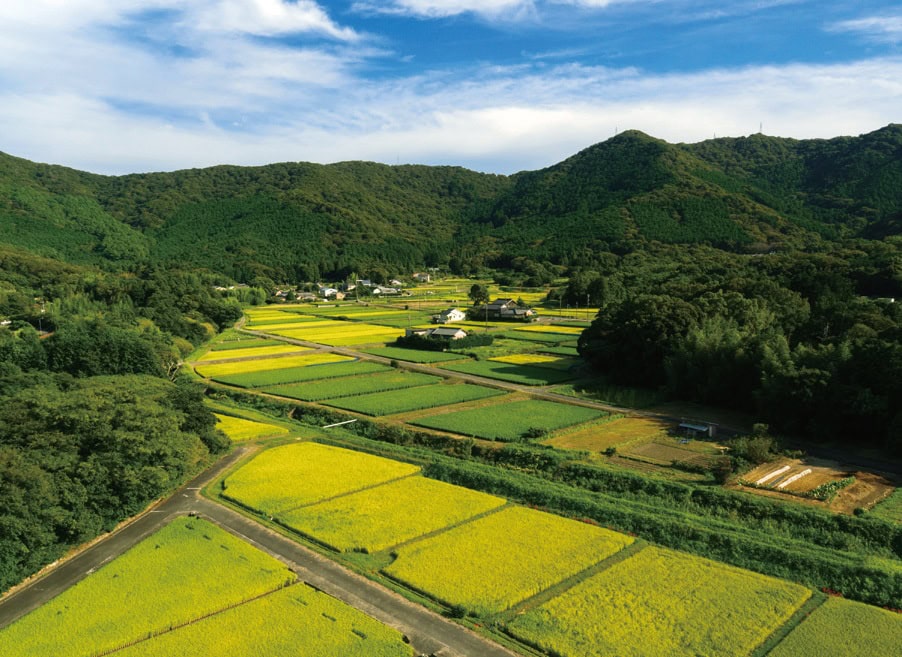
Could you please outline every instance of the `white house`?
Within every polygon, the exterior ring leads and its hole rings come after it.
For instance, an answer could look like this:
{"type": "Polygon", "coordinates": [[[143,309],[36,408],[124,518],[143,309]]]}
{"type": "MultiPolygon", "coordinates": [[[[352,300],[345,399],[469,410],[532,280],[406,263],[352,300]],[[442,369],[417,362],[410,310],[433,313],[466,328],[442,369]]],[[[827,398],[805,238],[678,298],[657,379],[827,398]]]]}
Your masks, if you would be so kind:
{"type": "Polygon", "coordinates": [[[419,273],[414,273],[412,276],[413,279],[418,282],[430,282],[431,278],[430,274],[421,272],[419,273]]]}
{"type": "Polygon", "coordinates": [[[433,323],[442,324],[446,324],[466,320],[466,314],[458,308],[452,308],[443,311],[439,314],[432,317],[433,323]]]}
{"type": "Polygon", "coordinates": [[[409,337],[415,335],[422,337],[429,337],[453,340],[459,339],[467,337],[467,333],[461,328],[447,328],[417,329],[405,329],[405,337],[409,337]]]}
{"type": "Polygon", "coordinates": [[[319,289],[319,293],[321,297],[327,298],[331,297],[335,297],[339,292],[336,288],[330,287],[323,287],[319,289]]]}

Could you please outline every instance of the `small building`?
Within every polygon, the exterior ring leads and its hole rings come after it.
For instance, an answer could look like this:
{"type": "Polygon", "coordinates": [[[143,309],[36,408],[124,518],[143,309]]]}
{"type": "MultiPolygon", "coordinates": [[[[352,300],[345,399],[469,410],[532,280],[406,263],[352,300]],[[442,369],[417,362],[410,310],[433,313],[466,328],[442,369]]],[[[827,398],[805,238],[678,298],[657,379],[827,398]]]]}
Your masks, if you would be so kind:
{"type": "Polygon", "coordinates": [[[429,337],[453,340],[461,339],[467,337],[467,332],[459,328],[452,328],[442,328],[430,329],[429,337]]]}
{"type": "Polygon", "coordinates": [[[520,306],[515,300],[507,298],[500,298],[491,302],[475,313],[476,317],[481,314],[487,319],[510,321],[531,321],[536,315],[535,311],[530,308],[520,306]]]}
{"type": "Polygon", "coordinates": [[[403,287],[403,282],[397,279],[391,279],[388,284],[393,287],[395,287],[399,288],[403,287]]]}
{"type": "Polygon", "coordinates": [[[433,323],[440,324],[446,324],[466,320],[466,314],[458,308],[450,308],[432,317],[433,323]]]}
{"type": "Polygon", "coordinates": [[[400,290],[396,288],[392,287],[384,286],[377,286],[372,288],[372,293],[375,295],[380,295],[385,296],[396,295],[400,294],[400,290]]]}
{"type": "Polygon", "coordinates": [[[455,340],[467,337],[468,333],[461,328],[449,328],[405,329],[405,337],[410,337],[415,335],[421,337],[442,339],[449,340],[455,340]]]}
{"type": "Polygon", "coordinates": [[[412,275],[413,279],[418,282],[430,282],[431,278],[430,274],[423,272],[417,272],[412,275]]]}
{"type": "Polygon", "coordinates": [[[336,297],[339,293],[338,289],[331,287],[323,287],[319,289],[319,295],[324,298],[336,297]]]}
{"type": "Polygon", "coordinates": [[[683,434],[691,437],[704,436],[715,439],[717,431],[717,424],[688,421],[684,421],[679,424],[678,428],[683,434]]]}

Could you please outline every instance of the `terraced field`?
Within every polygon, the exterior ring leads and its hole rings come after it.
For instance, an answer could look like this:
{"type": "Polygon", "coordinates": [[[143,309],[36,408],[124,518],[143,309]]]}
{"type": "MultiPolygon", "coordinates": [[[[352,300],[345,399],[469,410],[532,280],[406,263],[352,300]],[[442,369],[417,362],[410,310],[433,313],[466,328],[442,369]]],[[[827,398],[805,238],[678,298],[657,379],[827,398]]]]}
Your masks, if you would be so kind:
{"type": "Polygon", "coordinates": [[[510,623],[508,631],[522,640],[563,657],[601,657],[611,655],[627,657],[670,655],[748,655],[791,616],[812,594],[805,587],[728,566],[701,558],[654,547],[647,547],[635,555],[612,566],[546,603],[519,616],[510,623]]]}
{"type": "Polygon", "coordinates": [[[420,471],[416,466],[357,452],[315,443],[303,442],[274,448],[265,451],[227,477],[224,483],[224,496],[250,508],[272,515],[280,514],[286,511],[410,475],[420,471]]]}
{"type": "MultiPolygon", "coordinates": [[[[272,346],[284,345],[285,343],[281,341],[273,339],[251,338],[243,338],[239,339],[233,339],[215,343],[211,347],[211,351],[229,351],[237,349],[248,349],[272,346]]],[[[229,354],[224,354],[222,358],[233,357],[229,354]]]]}
{"type": "Polygon", "coordinates": [[[382,416],[429,408],[434,408],[507,394],[503,391],[486,387],[467,384],[451,385],[435,385],[361,395],[322,400],[324,404],[373,416],[382,416]]]}
{"type": "Polygon", "coordinates": [[[447,431],[466,436],[474,436],[494,440],[514,441],[523,439],[524,435],[532,431],[549,431],[589,421],[606,415],[605,411],[538,400],[526,400],[462,411],[439,414],[417,419],[414,424],[425,427],[447,431]]]}
{"type": "Polygon", "coordinates": [[[120,646],[153,633],[167,630],[170,625],[184,623],[272,590],[295,580],[294,574],[277,561],[208,522],[181,517],[174,520],[164,528],[51,601],[0,632],[0,654],[11,657],[86,657],[120,646]]]}
{"type": "Polygon", "coordinates": [[[282,343],[277,345],[255,346],[240,349],[236,348],[227,350],[211,351],[197,360],[201,361],[249,358],[255,358],[292,353],[299,354],[303,352],[310,352],[311,349],[303,347],[282,343]]]}
{"type": "Polygon", "coordinates": [[[278,516],[284,524],[338,551],[356,551],[376,552],[455,524],[504,505],[504,499],[421,477],[409,477],[404,479],[333,499],[323,503],[305,507],[278,516]]]}
{"type": "Polygon", "coordinates": [[[381,366],[382,370],[376,374],[316,380],[299,384],[292,384],[263,388],[266,393],[307,401],[318,401],[323,399],[344,397],[404,389],[408,388],[429,386],[442,382],[442,378],[414,372],[390,370],[381,366]]]}
{"type": "Polygon", "coordinates": [[[503,611],[618,552],[634,541],[630,537],[601,528],[522,507],[510,507],[398,549],[398,559],[384,570],[388,575],[449,605],[458,605],[477,615],[483,616],[503,611]]]}

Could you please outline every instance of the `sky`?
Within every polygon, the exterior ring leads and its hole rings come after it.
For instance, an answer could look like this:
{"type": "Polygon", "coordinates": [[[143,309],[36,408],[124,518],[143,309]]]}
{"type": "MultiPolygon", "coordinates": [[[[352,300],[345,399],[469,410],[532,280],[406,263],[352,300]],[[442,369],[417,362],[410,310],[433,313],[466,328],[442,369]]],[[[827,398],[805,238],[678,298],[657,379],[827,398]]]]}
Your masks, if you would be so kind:
{"type": "Polygon", "coordinates": [[[866,133],[902,119],[902,4],[881,0],[182,0],[1,0],[0,5],[0,152],[103,174],[171,170],[225,164],[256,165],[287,161],[332,162],[350,160],[459,166],[500,174],[547,167],[622,130],[637,129],[674,143],[756,133],[795,138],[825,138],[866,133]]]}

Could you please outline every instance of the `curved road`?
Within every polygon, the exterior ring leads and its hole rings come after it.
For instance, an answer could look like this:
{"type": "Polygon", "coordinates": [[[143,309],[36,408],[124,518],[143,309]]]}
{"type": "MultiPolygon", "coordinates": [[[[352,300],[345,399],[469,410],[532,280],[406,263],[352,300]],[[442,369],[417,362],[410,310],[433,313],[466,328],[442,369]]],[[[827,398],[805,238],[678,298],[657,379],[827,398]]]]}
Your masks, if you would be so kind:
{"type": "Polygon", "coordinates": [[[0,601],[0,629],[55,597],[156,531],[175,516],[194,512],[215,523],[287,564],[306,583],[360,610],[406,635],[419,654],[441,657],[518,657],[514,653],[358,574],[232,510],[200,496],[198,491],[248,453],[249,448],[241,448],[232,452],[165,500],[153,506],[145,513],[21,586],[0,601]]]}

